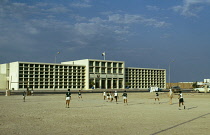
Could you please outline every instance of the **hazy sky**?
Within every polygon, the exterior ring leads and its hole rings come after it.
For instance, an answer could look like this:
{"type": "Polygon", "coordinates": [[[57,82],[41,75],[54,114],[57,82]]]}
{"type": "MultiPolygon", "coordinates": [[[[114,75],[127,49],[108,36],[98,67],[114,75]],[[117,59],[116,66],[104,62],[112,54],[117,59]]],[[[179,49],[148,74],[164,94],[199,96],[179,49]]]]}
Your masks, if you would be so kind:
{"type": "Polygon", "coordinates": [[[103,59],[101,54],[105,51],[107,60],[125,61],[127,67],[154,68],[163,68],[168,70],[170,64],[171,70],[171,82],[201,81],[210,77],[210,0],[0,0],[0,64],[18,61],[35,62],[40,62],[53,63],[57,52],[61,52],[57,56],[57,62],[68,61],[83,59],[103,59]]]}

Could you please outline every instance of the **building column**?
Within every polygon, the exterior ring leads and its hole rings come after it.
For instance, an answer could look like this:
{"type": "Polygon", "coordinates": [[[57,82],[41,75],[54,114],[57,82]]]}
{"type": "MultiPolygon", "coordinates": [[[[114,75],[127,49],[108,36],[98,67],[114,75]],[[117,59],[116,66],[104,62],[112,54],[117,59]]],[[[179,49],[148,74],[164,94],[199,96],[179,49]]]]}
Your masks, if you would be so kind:
{"type": "Polygon", "coordinates": [[[117,89],[119,89],[119,78],[117,78],[117,89]]]}
{"type": "Polygon", "coordinates": [[[99,84],[101,90],[102,88],[102,80],[103,79],[99,78],[99,84]]]}

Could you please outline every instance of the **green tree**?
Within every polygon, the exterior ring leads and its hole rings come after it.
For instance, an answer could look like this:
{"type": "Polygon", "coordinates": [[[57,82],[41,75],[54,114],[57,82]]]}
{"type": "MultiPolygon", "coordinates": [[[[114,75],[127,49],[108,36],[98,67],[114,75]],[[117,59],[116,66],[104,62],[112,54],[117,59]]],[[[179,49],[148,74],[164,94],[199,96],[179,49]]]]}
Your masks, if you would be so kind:
{"type": "Polygon", "coordinates": [[[89,85],[90,85],[90,88],[92,88],[95,84],[94,80],[93,82],[92,80],[89,85]]]}
{"type": "Polygon", "coordinates": [[[193,83],[192,86],[193,88],[197,88],[198,87],[197,82],[197,81],[193,83]]]}
{"type": "Polygon", "coordinates": [[[125,82],[125,86],[126,88],[130,86],[130,82],[125,82]]]}

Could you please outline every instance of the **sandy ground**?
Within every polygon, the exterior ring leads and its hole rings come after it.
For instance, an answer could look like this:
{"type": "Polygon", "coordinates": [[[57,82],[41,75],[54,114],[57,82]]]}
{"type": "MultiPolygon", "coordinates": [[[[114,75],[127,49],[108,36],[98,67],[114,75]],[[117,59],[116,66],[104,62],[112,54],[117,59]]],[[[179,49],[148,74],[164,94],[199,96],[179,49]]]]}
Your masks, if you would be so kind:
{"type": "Polygon", "coordinates": [[[128,93],[128,105],[124,105],[122,97],[119,97],[119,102],[108,102],[103,100],[102,94],[96,93],[90,93],[86,94],[83,94],[83,100],[78,100],[77,94],[72,94],[72,98],[70,108],[65,108],[65,95],[42,95],[26,96],[26,102],[23,102],[22,96],[18,95],[12,96],[0,96],[0,135],[11,135],[15,134],[19,135],[55,135],[53,134],[62,135],[107,135],[157,135],[209,135],[210,133],[210,94],[184,93],[184,97],[186,109],[179,110],[177,96],[174,97],[172,106],[168,104],[168,98],[166,93],[160,94],[160,104],[154,101],[155,93],[128,93]]]}

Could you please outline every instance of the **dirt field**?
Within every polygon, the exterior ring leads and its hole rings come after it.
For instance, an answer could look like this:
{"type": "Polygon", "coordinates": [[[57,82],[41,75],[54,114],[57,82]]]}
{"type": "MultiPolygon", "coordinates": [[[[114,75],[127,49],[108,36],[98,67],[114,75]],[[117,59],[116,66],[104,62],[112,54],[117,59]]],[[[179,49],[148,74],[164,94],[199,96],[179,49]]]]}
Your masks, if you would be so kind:
{"type": "Polygon", "coordinates": [[[184,97],[186,109],[179,110],[177,96],[174,97],[172,106],[168,104],[168,98],[166,93],[160,94],[160,105],[156,100],[156,104],[154,101],[155,93],[128,93],[128,105],[124,105],[123,100],[120,93],[119,101],[117,105],[115,101],[111,102],[107,102],[103,100],[102,94],[96,93],[90,93],[86,94],[83,94],[83,101],[78,99],[77,94],[72,94],[72,98],[70,108],[65,108],[65,95],[35,95],[26,97],[26,102],[23,102],[22,96],[18,95],[14,96],[0,96],[0,134],[3,135],[14,135],[12,134],[21,135],[67,135],[119,135],[181,135],[210,135],[210,94],[197,94],[183,93],[184,97]]]}

